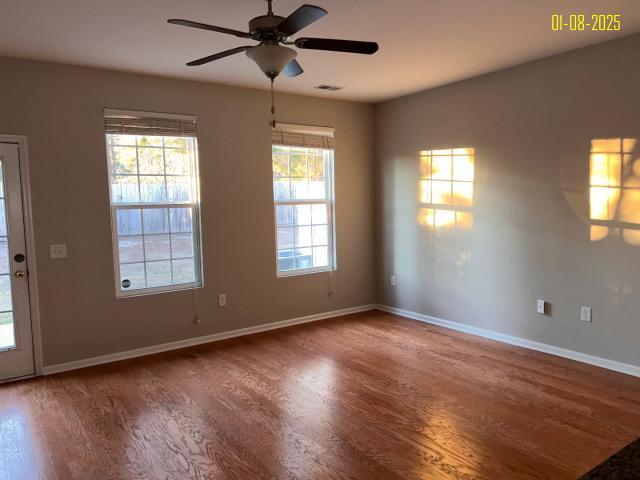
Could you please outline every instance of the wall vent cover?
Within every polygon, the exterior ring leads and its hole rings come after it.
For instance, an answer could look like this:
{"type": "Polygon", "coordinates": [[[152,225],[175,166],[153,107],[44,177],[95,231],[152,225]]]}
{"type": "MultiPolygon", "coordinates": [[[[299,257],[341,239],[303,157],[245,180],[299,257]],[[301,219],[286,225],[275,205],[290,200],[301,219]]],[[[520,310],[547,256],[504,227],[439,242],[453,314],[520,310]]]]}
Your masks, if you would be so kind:
{"type": "Polygon", "coordinates": [[[344,89],[344,87],[329,85],[325,84],[321,84],[314,87],[316,89],[331,91],[338,91],[344,89]]]}

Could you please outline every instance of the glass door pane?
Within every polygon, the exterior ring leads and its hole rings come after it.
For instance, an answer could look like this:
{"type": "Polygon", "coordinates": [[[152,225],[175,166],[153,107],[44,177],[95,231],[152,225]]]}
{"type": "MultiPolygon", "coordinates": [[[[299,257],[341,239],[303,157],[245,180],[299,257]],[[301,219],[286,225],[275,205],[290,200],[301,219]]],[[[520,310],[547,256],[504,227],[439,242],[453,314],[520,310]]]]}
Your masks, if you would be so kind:
{"type": "Polygon", "coordinates": [[[7,233],[7,222],[4,179],[4,164],[0,160],[0,349],[15,348],[15,333],[12,300],[8,238],[7,233]]]}

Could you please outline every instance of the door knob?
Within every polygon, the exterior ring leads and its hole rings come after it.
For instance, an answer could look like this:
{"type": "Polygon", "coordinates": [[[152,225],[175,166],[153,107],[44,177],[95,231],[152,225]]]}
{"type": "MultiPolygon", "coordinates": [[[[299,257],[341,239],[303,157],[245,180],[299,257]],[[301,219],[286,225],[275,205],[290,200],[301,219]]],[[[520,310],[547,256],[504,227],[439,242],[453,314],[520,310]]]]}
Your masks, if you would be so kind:
{"type": "Polygon", "coordinates": [[[14,274],[16,278],[21,278],[25,277],[25,271],[23,270],[16,270],[14,274]]]}

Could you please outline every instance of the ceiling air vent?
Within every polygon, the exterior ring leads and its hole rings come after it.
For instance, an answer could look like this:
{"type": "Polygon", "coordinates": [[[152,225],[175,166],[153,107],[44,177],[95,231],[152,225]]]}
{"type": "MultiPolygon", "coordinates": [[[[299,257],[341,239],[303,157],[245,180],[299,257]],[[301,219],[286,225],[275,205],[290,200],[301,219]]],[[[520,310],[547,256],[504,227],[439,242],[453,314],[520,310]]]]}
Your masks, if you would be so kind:
{"type": "Polygon", "coordinates": [[[317,89],[331,91],[339,91],[345,88],[343,87],[330,85],[322,84],[315,87],[313,88],[317,89]]]}

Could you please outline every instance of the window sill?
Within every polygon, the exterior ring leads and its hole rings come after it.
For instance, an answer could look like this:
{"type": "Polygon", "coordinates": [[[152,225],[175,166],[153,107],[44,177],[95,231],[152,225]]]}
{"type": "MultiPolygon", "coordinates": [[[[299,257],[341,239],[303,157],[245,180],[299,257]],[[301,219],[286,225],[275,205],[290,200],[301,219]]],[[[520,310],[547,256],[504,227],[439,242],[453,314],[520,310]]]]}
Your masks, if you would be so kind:
{"type": "Polygon", "coordinates": [[[336,268],[330,267],[319,267],[321,268],[293,270],[281,272],[277,272],[277,278],[284,278],[321,273],[330,272],[336,271],[336,268]]]}
{"type": "Polygon", "coordinates": [[[165,294],[184,291],[187,290],[196,290],[204,287],[204,283],[191,283],[187,284],[176,285],[169,287],[164,287],[148,288],[136,290],[132,290],[129,292],[116,291],[116,299],[122,299],[139,297],[152,295],[165,294]]]}

